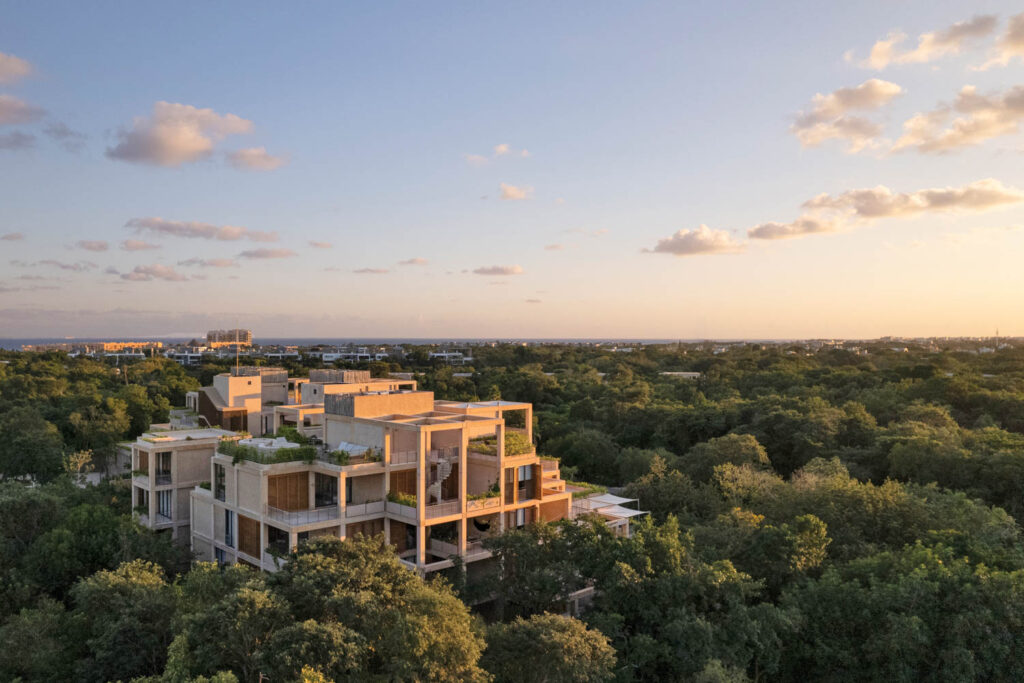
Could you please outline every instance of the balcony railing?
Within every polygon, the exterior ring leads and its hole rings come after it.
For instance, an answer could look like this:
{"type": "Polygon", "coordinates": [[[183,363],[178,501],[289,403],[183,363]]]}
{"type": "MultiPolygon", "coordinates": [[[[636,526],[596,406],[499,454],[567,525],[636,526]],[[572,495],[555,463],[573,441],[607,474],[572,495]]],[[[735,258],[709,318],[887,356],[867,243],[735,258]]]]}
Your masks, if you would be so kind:
{"type": "Polygon", "coordinates": [[[266,516],[276,521],[282,522],[294,526],[338,519],[340,515],[339,510],[337,506],[330,506],[306,510],[288,511],[279,509],[268,505],[264,508],[266,516]]]}
{"type": "Polygon", "coordinates": [[[459,510],[459,502],[457,500],[426,506],[426,518],[430,519],[433,518],[442,517],[450,515],[458,514],[459,510]]]}
{"type": "Polygon", "coordinates": [[[447,542],[435,539],[430,539],[428,547],[429,552],[437,557],[446,558],[459,554],[457,545],[447,542]]]}
{"type": "Polygon", "coordinates": [[[158,472],[155,476],[156,485],[168,485],[172,483],[172,475],[169,473],[162,473],[158,472]]]}
{"type": "Polygon", "coordinates": [[[388,501],[386,505],[386,509],[388,513],[415,520],[417,517],[417,511],[415,507],[413,507],[390,501],[388,501]]]}
{"type": "Polygon", "coordinates": [[[418,462],[418,453],[415,449],[408,451],[392,451],[390,461],[392,465],[410,464],[414,464],[418,462]]]}
{"type": "Polygon", "coordinates": [[[500,496],[496,496],[482,499],[468,500],[467,503],[467,512],[474,512],[494,508],[499,508],[501,504],[500,501],[500,496]]]}
{"type": "Polygon", "coordinates": [[[559,463],[557,460],[541,459],[540,461],[541,467],[543,472],[557,471],[559,468],[559,463]]]}
{"type": "Polygon", "coordinates": [[[346,507],[346,517],[350,518],[373,514],[383,513],[385,510],[385,501],[377,501],[358,504],[348,504],[346,507]]]}

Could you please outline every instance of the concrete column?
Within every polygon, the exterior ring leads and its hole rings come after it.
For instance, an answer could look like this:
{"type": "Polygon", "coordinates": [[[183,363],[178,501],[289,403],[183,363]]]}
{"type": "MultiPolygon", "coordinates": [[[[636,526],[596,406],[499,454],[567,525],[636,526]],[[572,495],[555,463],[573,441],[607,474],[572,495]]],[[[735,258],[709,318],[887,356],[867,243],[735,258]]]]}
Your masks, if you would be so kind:
{"type": "Polygon", "coordinates": [[[457,543],[458,547],[458,552],[460,556],[466,556],[467,538],[467,519],[463,515],[463,519],[456,522],[458,531],[458,539],[457,543]]]}
{"type": "Polygon", "coordinates": [[[533,441],[533,410],[532,404],[525,410],[525,429],[527,438],[532,445],[533,441]]]}
{"type": "Polygon", "coordinates": [[[151,525],[155,525],[156,503],[157,503],[155,489],[156,481],[155,474],[156,470],[155,461],[155,454],[151,451],[147,451],[149,492],[148,490],[148,517],[151,525]]]}
{"type": "Polygon", "coordinates": [[[426,484],[428,467],[426,457],[429,433],[424,430],[419,430],[418,455],[417,486],[417,565],[425,564],[426,547],[426,518],[427,488],[426,484]]]}
{"type": "Polygon", "coordinates": [[[316,479],[316,474],[312,469],[307,472],[308,496],[308,509],[311,510],[315,509],[316,505],[315,499],[316,489],[315,485],[316,479]]]}
{"type": "Polygon", "coordinates": [[[384,435],[383,454],[382,460],[386,468],[390,467],[391,462],[392,440],[390,431],[385,431],[384,435]]]}

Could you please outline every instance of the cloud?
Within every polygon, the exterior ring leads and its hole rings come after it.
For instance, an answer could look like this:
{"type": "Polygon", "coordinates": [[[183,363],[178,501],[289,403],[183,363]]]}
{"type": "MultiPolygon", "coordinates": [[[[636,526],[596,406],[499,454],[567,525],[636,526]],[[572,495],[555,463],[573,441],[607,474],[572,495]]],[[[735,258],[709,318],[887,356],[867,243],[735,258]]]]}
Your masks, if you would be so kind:
{"type": "Polygon", "coordinates": [[[4,94],[0,94],[0,125],[15,125],[32,123],[42,118],[45,114],[45,110],[30,104],[16,97],[4,94]]]}
{"type": "Polygon", "coordinates": [[[33,70],[31,64],[27,61],[16,56],[0,52],[0,84],[7,85],[14,83],[29,75],[33,70]]]}
{"type": "Polygon", "coordinates": [[[315,241],[309,241],[309,246],[319,249],[328,249],[333,248],[333,244],[329,242],[315,241]]]}
{"type": "Polygon", "coordinates": [[[160,245],[153,244],[145,241],[132,239],[128,239],[121,242],[120,248],[125,251],[131,251],[129,252],[155,249],[159,249],[160,245]]]}
{"type": "Polygon", "coordinates": [[[154,105],[151,117],[136,117],[130,128],[123,128],[118,131],[118,143],[105,151],[110,159],[169,167],[177,167],[184,163],[192,163],[209,157],[214,150],[215,145],[228,136],[251,133],[253,126],[252,122],[230,113],[222,115],[210,109],[200,109],[190,105],[158,101],[154,105]]]}
{"type": "Polygon", "coordinates": [[[743,250],[744,245],[735,241],[729,232],[724,230],[714,230],[703,224],[694,230],[681,229],[668,238],[660,239],[654,248],[644,251],[648,253],[661,253],[682,256],[701,254],[724,254],[737,253],[743,250]]]}
{"type": "Polygon", "coordinates": [[[286,164],[287,160],[283,157],[271,155],[267,152],[265,147],[252,147],[228,153],[227,158],[230,164],[237,169],[244,170],[269,171],[276,169],[286,164]]]}
{"type": "Polygon", "coordinates": [[[108,250],[109,246],[108,242],[100,240],[81,240],[76,243],[77,248],[95,252],[103,252],[108,250]]]}
{"type": "Polygon", "coordinates": [[[985,70],[997,66],[1007,66],[1015,57],[1024,57],[1024,13],[1010,17],[1006,31],[996,43],[994,56],[978,69],[985,70]]]}
{"type": "Polygon", "coordinates": [[[464,159],[469,165],[480,166],[487,165],[492,159],[496,159],[500,157],[527,157],[530,155],[527,149],[513,149],[508,143],[501,143],[493,147],[491,158],[478,154],[463,154],[464,159]]]}
{"type": "Polygon", "coordinates": [[[51,259],[46,259],[33,264],[23,263],[19,263],[16,265],[27,266],[33,266],[40,265],[56,267],[63,270],[75,272],[83,272],[95,269],[97,265],[91,262],[86,262],[66,263],[51,259]]]}
{"type": "Polygon", "coordinates": [[[71,152],[76,152],[81,151],[87,138],[85,134],[72,129],[62,122],[50,122],[42,132],[56,142],[60,144],[67,150],[71,152]]]}
{"type": "Polygon", "coordinates": [[[24,234],[19,232],[14,232],[10,233],[7,233],[1,236],[0,235],[0,240],[7,241],[20,241],[24,239],[24,234]]]}
{"type": "Polygon", "coordinates": [[[839,225],[832,221],[824,220],[811,216],[801,216],[795,221],[788,223],[769,222],[760,224],[748,230],[748,237],[755,239],[783,239],[821,233],[832,232],[839,229],[839,225]]]}
{"type": "Polygon", "coordinates": [[[528,157],[529,153],[527,149],[517,150],[512,149],[509,144],[505,143],[497,145],[493,148],[493,153],[495,157],[513,155],[513,156],[528,157]]]}
{"type": "Polygon", "coordinates": [[[791,223],[765,222],[748,230],[748,238],[768,240],[790,238],[833,232],[885,218],[909,218],[928,213],[977,213],[1024,201],[1024,191],[1009,187],[994,179],[984,179],[959,187],[932,188],[906,193],[898,193],[884,186],[846,191],[837,195],[821,194],[803,203],[804,214],[791,223]]]}
{"type": "Polygon", "coordinates": [[[389,272],[389,269],[375,268],[361,268],[352,271],[353,273],[358,274],[385,274],[389,272]]]}
{"type": "Polygon", "coordinates": [[[12,151],[29,149],[34,147],[36,140],[35,136],[17,131],[8,134],[0,135],[0,150],[12,151]]]}
{"type": "MultiPolygon", "coordinates": [[[[914,49],[910,50],[901,49],[900,46],[907,38],[906,34],[896,31],[874,44],[867,59],[858,62],[858,66],[881,70],[892,64],[916,64],[934,61],[944,56],[956,54],[973,42],[991,35],[997,27],[998,19],[995,15],[976,15],[970,19],[956,23],[940,31],[921,34],[914,49]]],[[[855,62],[851,51],[844,56],[848,62],[855,62]]]]}
{"type": "Polygon", "coordinates": [[[184,281],[188,279],[186,276],[175,271],[173,267],[159,264],[137,266],[130,272],[119,275],[123,280],[134,281],[150,281],[154,280],[175,281],[184,281]]]}
{"type": "Polygon", "coordinates": [[[904,91],[895,83],[873,78],[853,87],[844,87],[826,95],[820,93],[813,96],[811,110],[799,112],[790,130],[804,147],[815,147],[830,139],[847,141],[848,152],[855,153],[875,145],[882,132],[881,125],[861,116],[849,115],[850,111],[865,111],[879,109],[904,91]]]}
{"type": "Polygon", "coordinates": [[[529,187],[519,187],[504,183],[500,183],[500,199],[505,200],[524,200],[529,199],[533,192],[533,188],[529,187]]]}
{"type": "Polygon", "coordinates": [[[518,265],[497,265],[493,266],[479,267],[471,271],[475,274],[489,276],[509,276],[522,274],[524,271],[522,267],[518,265]]]}
{"type": "Polygon", "coordinates": [[[259,249],[247,250],[240,253],[238,258],[255,259],[276,259],[292,257],[298,255],[293,250],[285,248],[261,248],[259,249]]]}
{"type": "Polygon", "coordinates": [[[989,96],[979,94],[974,86],[967,85],[962,88],[951,107],[941,107],[930,112],[916,114],[903,124],[903,134],[894,145],[893,150],[898,151],[911,148],[923,153],[942,153],[965,147],[977,145],[994,138],[1017,133],[1021,122],[1024,118],[1024,86],[1014,86],[1003,93],[989,96]],[[959,114],[947,127],[946,123],[953,111],[959,114]]]}
{"type": "Polygon", "coordinates": [[[958,188],[951,187],[926,189],[908,193],[896,193],[884,186],[868,189],[851,190],[835,196],[822,194],[804,203],[804,209],[841,211],[861,219],[870,219],[888,217],[908,217],[929,212],[979,212],[1024,201],[1024,191],[1006,186],[992,178],[977,181],[958,188]]]}
{"type": "Polygon", "coordinates": [[[539,304],[543,302],[539,299],[532,298],[530,299],[526,299],[525,302],[531,304],[539,304]]]}
{"type": "Polygon", "coordinates": [[[238,263],[233,258],[214,258],[210,259],[196,258],[193,258],[178,262],[178,266],[197,266],[207,268],[211,267],[216,268],[233,267],[237,267],[238,263]]]}
{"type": "Polygon", "coordinates": [[[102,271],[106,274],[115,275],[120,275],[120,271],[116,268],[112,266],[108,266],[102,271]]]}
{"type": "Polygon", "coordinates": [[[564,249],[562,244],[549,244],[544,246],[544,250],[549,251],[555,251],[564,249]]]}
{"type": "Polygon", "coordinates": [[[167,220],[159,217],[146,217],[144,218],[133,218],[126,222],[125,227],[133,228],[138,232],[149,232],[161,235],[188,238],[213,239],[223,241],[234,241],[245,239],[256,242],[272,242],[277,241],[278,237],[277,233],[251,230],[244,227],[227,225],[219,226],[200,222],[167,220]]]}
{"type": "Polygon", "coordinates": [[[399,265],[406,266],[425,266],[429,264],[429,262],[427,259],[419,257],[413,257],[399,262],[399,265]]]}

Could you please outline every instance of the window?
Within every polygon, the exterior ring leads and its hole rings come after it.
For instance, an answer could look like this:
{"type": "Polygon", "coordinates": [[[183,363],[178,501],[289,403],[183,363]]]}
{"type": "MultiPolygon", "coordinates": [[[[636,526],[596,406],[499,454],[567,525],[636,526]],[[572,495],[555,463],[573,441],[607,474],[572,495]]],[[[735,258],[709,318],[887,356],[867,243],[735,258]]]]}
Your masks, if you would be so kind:
{"type": "Polygon", "coordinates": [[[155,456],[156,481],[157,485],[163,485],[171,483],[171,452],[158,452],[155,456]]]}
{"type": "Polygon", "coordinates": [[[320,473],[315,473],[315,508],[337,505],[338,501],[338,478],[320,473]]]}
{"type": "Polygon", "coordinates": [[[289,551],[289,533],[270,525],[267,525],[267,532],[268,548],[283,554],[289,551]]]}
{"type": "Polygon", "coordinates": [[[216,499],[222,501],[226,500],[225,470],[224,466],[215,463],[214,468],[214,494],[216,499]]]}
{"type": "Polygon", "coordinates": [[[351,478],[346,478],[345,492],[345,496],[346,504],[351,504],[352,501],[353,481],[351,478]]]}
{"type": "Polygon", "coordinates": [[[226,553],[222,548],[216,547],[214,551],[216,561],[219,565],[223,565],[227,564],[226,553]]]}
{"type": "Polygon", "coordinates": [[[157,492],[157,514],[170,519],[172,518],[173,497],[174,490],[163,490],[157,492]]]}
{"type": "Polygon", "coordinates": [[[224,544],[230,547],[234,548],[234,513],[230,510],[225,510],[224,544]]]}
{"type": "Polygon", "coordinates": [[[533,469],[532,465],[527,465],[525,466],[520,466],[518,469],[518,481],[521,482],[532,480],[533,476],[533,469]]]}

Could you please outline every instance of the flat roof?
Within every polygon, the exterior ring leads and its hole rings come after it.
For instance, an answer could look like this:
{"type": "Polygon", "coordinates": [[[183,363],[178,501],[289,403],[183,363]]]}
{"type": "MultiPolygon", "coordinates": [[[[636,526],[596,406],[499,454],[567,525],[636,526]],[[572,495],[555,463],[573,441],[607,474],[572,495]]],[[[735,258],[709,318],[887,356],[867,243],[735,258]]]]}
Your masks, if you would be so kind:
{"type": "Polygon", "coordinates": [[[523,402],[517,402],[500,400],[490,401],[466,402],[460,402],[441,400],[436,400],[434,405],[463,409],[498,407],[510,408],[511,407],[529,407],[531,404],[523,402]]]}
{"type": "Polygon", "coordinates": [[[146,432],[137,438],[137,443],[168,443],[207,439],[219,439],[226,436],[232,437],[237,436],[235,432],[217,428],[199,428],[195,429],[176,429],[164,431],[146,432]]]}

